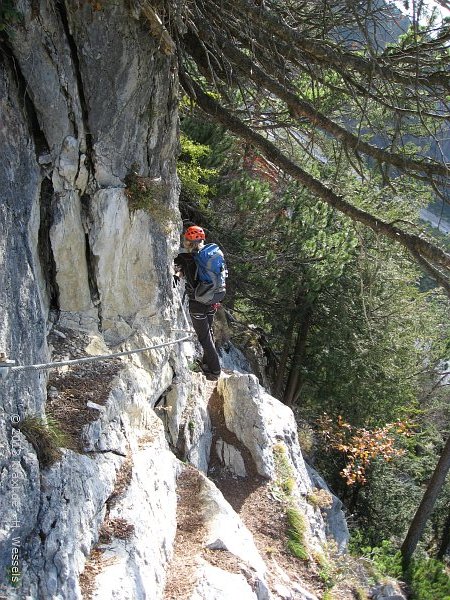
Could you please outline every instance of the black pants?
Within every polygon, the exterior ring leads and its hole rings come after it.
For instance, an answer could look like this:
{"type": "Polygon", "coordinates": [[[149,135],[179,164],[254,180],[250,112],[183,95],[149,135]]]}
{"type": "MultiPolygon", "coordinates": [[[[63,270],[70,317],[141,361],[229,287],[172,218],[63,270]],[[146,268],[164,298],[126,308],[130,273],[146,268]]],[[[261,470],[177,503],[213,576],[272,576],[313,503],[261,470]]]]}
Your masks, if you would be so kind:
{"type": "Polygon", "coordinates": [[[220,373],[221,368],[217,351],[213,340],[212,327],[216,308],[210,305],[203,304],[194,300],[189,300],[189,310],[193,326],[203,350],[203,363],[207,365],[208,370],[212,373],[220,373]]]}

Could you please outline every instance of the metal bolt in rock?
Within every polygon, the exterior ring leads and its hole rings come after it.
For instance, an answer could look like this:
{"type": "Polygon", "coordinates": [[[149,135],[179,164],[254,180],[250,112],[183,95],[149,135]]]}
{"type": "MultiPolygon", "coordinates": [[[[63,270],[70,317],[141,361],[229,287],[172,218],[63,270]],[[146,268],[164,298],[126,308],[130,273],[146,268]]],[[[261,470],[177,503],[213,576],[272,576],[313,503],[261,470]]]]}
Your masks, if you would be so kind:
{"type": "Polygon", "coordinates": [[[6,379],[9,373],[11,367],[15,365],[17,361],[7,359],[6,355],[4,352],[0,352],[0,379],[6,379]]]}

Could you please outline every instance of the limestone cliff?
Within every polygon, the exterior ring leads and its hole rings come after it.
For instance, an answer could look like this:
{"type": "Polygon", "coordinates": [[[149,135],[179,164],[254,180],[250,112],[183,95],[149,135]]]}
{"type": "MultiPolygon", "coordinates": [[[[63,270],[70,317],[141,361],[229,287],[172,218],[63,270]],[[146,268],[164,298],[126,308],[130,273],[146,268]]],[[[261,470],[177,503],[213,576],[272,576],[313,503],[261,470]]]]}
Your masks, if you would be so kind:
{"type": "MultiPolygon", "coordinates": [[[[161,598],[314,598],[314,594],[274,558],[267,559],[236,511],[252,512],[244,498],[268,504],[267,523],[278,520],[282,528],[287,494],[306,517],[307,545],[311,554],[325,541],[326,527],[322,514],[336,514],[332,533],[340,546],[345,546],[346,528],[337,499],[321,508],[306,501],[313,488],[326,487],[319,477],[314,484],[303,463],[291,411],[266,394],[252,375],[228,374],[215,391],[203,377],[187,368],[195,350],[193,343],[176,343],[126,357],[50,370],[10,371],[0,384],[1,497],[0,550],[1,598],[76,600],[80,598],[156,599],[161,598]],[[39,441],[26,434],[25,422],[54,418],[71,437],[58,458],[47,462],[36,453],[39,441]],[[294,475],[283,490],[277,459],[294,475]]],[[[0,59],[0,141],[3,154],[0,169],[0,256],[2,279],[0,290],[0,350],[22,366],[164,344],[185,334],[178,293],[172,286],[171,268],[181,225],[177,209],[178,181],[176,176],[178,87],[175,60],[170,48],[163,48],[139,2],[112,0],[108,2],[21,0],[15,4],[23,19],[3,38],[0,59]],[[136,194],[145,190],[146,210],[141,209],[136,194]]]]}

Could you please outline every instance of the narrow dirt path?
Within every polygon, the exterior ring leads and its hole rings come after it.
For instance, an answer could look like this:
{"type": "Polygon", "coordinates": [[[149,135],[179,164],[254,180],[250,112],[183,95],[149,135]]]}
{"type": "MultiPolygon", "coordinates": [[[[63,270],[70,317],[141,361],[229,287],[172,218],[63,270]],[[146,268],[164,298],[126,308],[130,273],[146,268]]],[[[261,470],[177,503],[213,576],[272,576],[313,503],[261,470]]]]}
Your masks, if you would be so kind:
{"type": "Polygon", "coordinates": [[[177,511],[177,530],[174,543],[174,553],[167,572],[167,580],[163,600],[180,600],[189,598],[196,585],[196,572],[198,564],[198,558],[203,550],[204,527],[200,497],[202,482],[199,472],[193,467],[187,466],[177,479],[177,494],[178,498],[177,511]]]}

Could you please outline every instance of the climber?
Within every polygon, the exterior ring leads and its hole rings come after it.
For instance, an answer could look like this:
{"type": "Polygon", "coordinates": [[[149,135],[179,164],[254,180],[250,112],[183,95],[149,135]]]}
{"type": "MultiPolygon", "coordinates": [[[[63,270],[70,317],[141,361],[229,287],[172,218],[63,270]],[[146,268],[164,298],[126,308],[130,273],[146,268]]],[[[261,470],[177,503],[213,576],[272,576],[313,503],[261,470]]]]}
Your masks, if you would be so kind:
{"type": "Polygon", "coordinates": [[[189,299],[189,311],[193,326],[203,350],[201,367],[208,379],[216,380],[220,377],[221,369],[218,354],[215,346],[212,328],[215,314],[225,295],[225,280],[227,272],[223,254],[217,244],[205,244],[205,232],[200,226],[189,226],[185,233],[183,241],[184,251],[181,251],[175,259],[175,275],[184,277],[185,283],[185,291],[189,299]]]}

